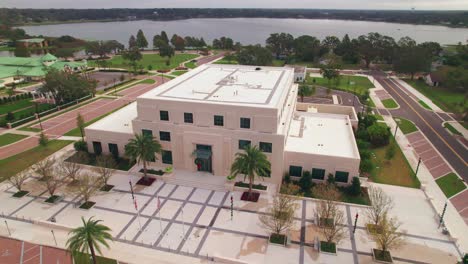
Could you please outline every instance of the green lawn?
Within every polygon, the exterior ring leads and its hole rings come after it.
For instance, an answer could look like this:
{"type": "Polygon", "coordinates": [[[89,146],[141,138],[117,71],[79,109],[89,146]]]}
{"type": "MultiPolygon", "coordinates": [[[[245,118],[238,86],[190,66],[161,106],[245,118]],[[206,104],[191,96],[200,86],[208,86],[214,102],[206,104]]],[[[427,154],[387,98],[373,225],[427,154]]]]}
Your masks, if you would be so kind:
{"type": "Polygon", "coordinates": [[[391,98],[387,99],[381,101],[383,105],[387,108],[391,109],[393,108],[397,108],[398,106],[398,104],[391,98]]]}
{"type": "Polygon", "coordinates": [[[446,196],[448,198],[449,198],[458,193],[466,189],[466,185],[464,183],[457,175],[453,173],[450,173],[436,180],[436,181],[439,186],[446,196]]]}
{"type": "Polygon", "coordinates": [[[174,79],[175,77],[170,75],[162,74],[161,76],[168,79],[174,79]]]}
{"type": "Polygon", "coordinates": [[[427,105],[424,101],[420,100],[418,101],[420,105],[424,107],[424,108],[428,110],[432,110],[430,106],[427,105]]]}
{"type": "Polygon", "coordinates": [[[358,95],[363,95],[369,89],[374,87],[367,77],[346,75],[342,75],[338,83],[334,80],[329,81],[325,78],[312,77],[308,76],[306,79],[306,83],[313,85],[315,84],[321,86],[328,87],[333,89],[342,90],[355,93],[358,95]]]}
{"type": "Polygon", "coordinates": [[[387,150],[390,146],[390,144],[386,146],[372,149],[370,150],[374,154],[371,158],[375,166],[371,173],[371,179],[373,182],[385,184],[395,185],[414,188],[420,188],[420,183],[413,171],[409,165],[404,155],[392,136],[391,140],[391,144],[395,144],[396,150],[393,159],[389,160],[385,160],[385,155],[387,150]]]}
{"type": "Polygon", "coordinates": [[[170,74],[177,76],[179,76],[189,71],[184,71],[180,70],[182,71],[174,71],[170,74]]]}
{"type": "MultiPolygon", "coordinates": [[[[79,253],[73,258],[75,264],[90,264],[92,263],[91,256],[88,254],[83,253],[79,253]]],[[[116,260],[103,257],[99,256],[95,256],[97,257],[97,264],[117,264],[117,262],[116,260]]]]}
{"type": "Polygon", "coordinates": [[[444,127],[448,129],[448,130],[454,134],[459,135],[463,135],[460,132],[449,123],[444,123],[444,127]]]}
{"type": "Polygon", "coordinates": [[[0,115],[15,111],[22,108],[29,107],[33,106],[33,103],[30,98],[26,99],[25,99],[5,104],[1,104],[0,107],[0,115]]]}
{"type": "Polygon", "coordinates": [[[185,67],[192,69],[196,68],[197,67],[196,62],[194,62],[190,61],[190,62],[185,63],[185,67]]]}
{"type": "Polygon", "coordinates": [[[464,100],[464,94],[460,92],[454,92],[449,90],[442,87],[432,87],[428,85],[422,80],[413,80],[405,79],[404,81],[422,93],[434,102],[438,106],[445,111],[457,112],[458,113],[463,113],[464,107],[468,107],[468,100],[464,100]]]}
{"type": "Polygon", "coordinates": [[[21,171],[25,169],[43,159],[73,142],[74,141],[55,140],[51,140],[46,147],[38,146],[13,156],[0,160],[0,182],[21,171]]]}
{"type": "Polygon", "coordinates": [[[26,135],[15,134],[7,133],[5,134],[0,135],[0,147],[13,143],[27,137],[26,135]]]}
{"type": "Polygon", "coordinates": [[[239,63],[238,62],[237,60],[225,60],[224,58],[219,60],[218,60],[212,63],[215,64],[231,64],[235,65],[239,63]]]}
{"type": "Polygon", "coordinates": [[[399,117],[394,119],[396,120],[394,121],[398,122],[399,126],[399,128],[405,135],[416,131],[418,130],[414,123],[406,119],[399,117]]]}
{"type": "Polygon", "coordinates": [[[145,79],[143,80],[138,82],[137,84],[153,84],[157,82],[153,79],[145,79]]]}
{"type": "MultiPolygon", "coordinates": [[[[192,54],[177,54],[173,56],[170,60],[170,64],[168,67],[166,64],[167,57],[162,57],[158,54],[142,54],[143,58],[138,63],[138,65],[142,65],[145,69],[150,65],[152,66],[154,70],[166,70],[175,68],[179,66],[182,62],[191,60],[199,56],[198,55],[192,54]]],[[[128,61],[126,61],[119,54],[108,61],[111,63],[110,67],[130,69],[131,68],[128,64],[128,61]]],[[[88,64],[91,67],[95,67],[96,65],[95,61],[89,61],[88,64]]]]}
{"type": "Polygon", "coordinates": [[[381,115],[375,114],[377,115],[373,115],[375,116],[377,120],[384,121],[384,119],[381,115]]]}

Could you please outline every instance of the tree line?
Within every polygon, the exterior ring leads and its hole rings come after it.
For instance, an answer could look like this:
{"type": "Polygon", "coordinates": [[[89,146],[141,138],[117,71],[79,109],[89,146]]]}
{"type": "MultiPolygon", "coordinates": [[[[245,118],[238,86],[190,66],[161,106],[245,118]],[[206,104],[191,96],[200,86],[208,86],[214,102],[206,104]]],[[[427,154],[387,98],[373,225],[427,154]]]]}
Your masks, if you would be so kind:
{"type": "Polygon", "coordinates": [[[163,20],[171,20],[195,18],[285,18],[318,19],[336,19],[351,20],[419,24],[444,25],[455,27],[468,27],[468,16],[466,11],[410,11],[404,10],[400,11],[394,10],[337,10],[315,9],[254,9],[244,8],[240,9],[230,8],[163,8],[141,9],[60,9],[59,11],[55,9],[16,9],[0,8],[0,16],[5,22],[3,23],[15,24],[41,23],[55,21],[61,22],[85,20],[85,21],[108,20],[132,20],[136,19],[163,20]]]}

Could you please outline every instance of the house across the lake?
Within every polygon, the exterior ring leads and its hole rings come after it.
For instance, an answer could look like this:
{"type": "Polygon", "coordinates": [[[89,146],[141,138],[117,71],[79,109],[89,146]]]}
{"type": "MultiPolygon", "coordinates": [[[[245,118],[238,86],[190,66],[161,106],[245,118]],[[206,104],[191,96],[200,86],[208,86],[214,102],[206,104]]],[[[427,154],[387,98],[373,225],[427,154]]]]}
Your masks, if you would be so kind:
{"type": "Polygon", "coordinates": [[[172,166],[177,170],[202,171],[221,177],[228,176],[236,154],[243,151],[246,146],[257,146],[271,160],[271,170],[265,177],[266,181],[280,185],[286,172],[292,177],[301,177],[305,171],[310,171],[315,181],[325,181],[330,173],[335,176],[338,183],[349,184],[354,176],[359,176],[360,157],[353,133],[353,127],[358,123],[353,107],[297,103],[298,85],[294,83],[295,79],[294,68],[211,64],[201,66],[138,97],[135,102],[85,128],[88,150],[98,154],[103,153],[123,156],[125,144],[136,134],[149,134],[161,143],[163,150],[155,162],[149,164],[154,167],[163,167],[172,166]]]}
{"type": "Polygon", "coordinates": [[[48,53],[41,57],[0,57],[0,79],[5,85],[14,82],[19,82],[23,80],[29,81],[30,80],[41,80],[46,74],[48,69],[53,68],[59,70],[78,71],[86,67],[86,62],[75,62],[61,61],[51,54],[48,53]]]}

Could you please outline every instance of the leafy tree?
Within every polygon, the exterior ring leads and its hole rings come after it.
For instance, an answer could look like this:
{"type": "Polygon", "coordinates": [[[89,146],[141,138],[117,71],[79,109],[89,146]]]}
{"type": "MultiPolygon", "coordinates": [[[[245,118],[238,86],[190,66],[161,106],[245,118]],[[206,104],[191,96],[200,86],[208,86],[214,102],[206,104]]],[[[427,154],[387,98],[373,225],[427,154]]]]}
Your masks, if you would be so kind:
{"type": "Polygon", "coordinates": [[[415,78],[414,77],[415,73],[423,71],[428,71],[431,65],[432,55],[429,50],[421,46],[415,44],[415,41],[406,39],[399,40],[399,47],[397,50],[393,64],[394,70],[400,73],[406,73],[411,75],[411,79],[415,78]]]}
{"type": "Polygon", "coordinates": [[[138,67],[138,60],[139,62],[142,58],[142,55],[139,50],[138,48],[134,47],[135,48],[131,48],[126,51],[123,52],[122,57],[124,60],[128,60],[130,65],[133,69],[133,71],[136,75],[138,67]]]}
{"type": "Polygon", "coordinates": [[[353,177],[351,185],[349,188],[350,193],[353,195],[360,195],[361,193],[361,183],[359,177],[353,177]]]}
{"type": "Polygon", "coordinates": [[[63,177],[67,179],[71,179],[70,185],[71,184],[72,185],[77,183],[78,182],[78,178],[82,169],[82,167],[79,163],[62,160],[59,164],[59,168],[60,172],[65,176],[63,177]]]}
{"type": "Polygon", "coordinates": [[[175,53],[174,48],[169,45],[166,44],[160,47],[159,48],[159,53],[161,57],[166,57],[170,60],[171,57],[174,56],[175,53]]]}
{"type": "Polygon", "coordinates": [[[85,122],[81,114],[79,113],[78,112],[76,119],[77,124],[77,128],[79,129],[81,135],[82,141],[84,141],[84,137],[85,133],[84,129],[85,127],[85,122]]]}
{"type": "Polygon", "coordinates": [[[38,139],[40,145],[44,147],[46,147],[48,145],[49,141],[48,137],[42,132],[41,132],[39,137],[39,141],[38,139]]]}
{"type": "Polygon", "coordinates": [[[135,47],[139,47],[137,46],[137,42],[134,35],[131,35],[129,39],[128,45],[129,47],[129,49],[131,49],[135,47]]]}
{"type": "Polygon", "coordinates": [[[321,73],[325,79],[326,78],[328,81],[329,86],[332,79],[338,79],[340,75],[339,70],[332,68],[328,68],[324,67],[321,69],[321,73]]]}
{"type": "Polygon", "coordinates": [[[356,49],[357,44],[356,46],[357,41],[351,41],[348,34],[346,34],[341,41],[337,46],[335,49],[334,53],[342,57],[343,61],[354,64],[358,62],[359,60],[359,56],[356,49]]]}
{"type": "Polygon", "coordinates": [[[147,164],[148,162],[156,160],[156,153],[161,153],[161,147],[160,143],[149,135],[145,134],[135,134],[134,138],[129,140],[129,143],[125,147],[125,154],[140,165],[140,161],[143,164],[144,178],[147,179],[147,164]]]}
{"type": "Polygon", "coordinates": [[[288,55],[292,50],[294,41],[294,37],[291,34],[287,33],[274,33],[270,35],[270,37],[266,39],[267,48],[268,48],[274,53],[277,59],[279,59],[281,55],[288,55]]]}
{"type": "Polygon", "coordinates": [[[89,202],[91,197],[97,192],[100,186],[101,180],[97,175],[95,175],[88,171],[85,172],[78,176],[78,182],[79,184],[77,186],[76,191],[80,197],[81,197],[85,204],[89,202]]]}
{"type": "Polygon", "coordinates": [[[54,196],[54,195],[60,184],[63,178],[61,174],[54,168],[52,168],[49,176],[44,178],[43,177],[46,187],[46,188],[50,196],[54,196]]]}
{"type": "Polygon", "coordinates": [[[309,96],[313,94],[312,91],[312,89],[307,85],[299,85],[298,92],[298,94],[301,100],[302,103],[304,101],[304,96],[309,96]]]}
{"type": "Polygon", "coordinates": [[[312,176],[310,172],[309,171],[305,171],[299,181],[299,184],[301,188],[304,193],[310,193],[311,189],[313,185],[312,180],[312,176]]]}
{"type": "Polygon", "coordinates": [[[240,64],[247,65],[255,65],[262,66],[271,65],[272,63],[272,58],[271,54],[269,50],[258,45],[252,46],[254,45],[250,45],[242,48],[237,57],[238,57],[238,61],[240,64]]]}
{"type": "Polygon", "coordinates": [[[367,131],[369,135],[369,139],[372,145],[377,147],[380,146],[384,146],[388,144],[390,139],[390,133],[389,128],[385,125],[379,124],[375,124],[367,128],[367,131]]]}
{"type": "Polygon", "coordinates": [[[94,92],[95,90],[95,82],[87,80],[85,77],[79,74],[62,71],[57,70],[51,67],[45,77],[43,86],[38,89],[42,93],[47,93],[52,94],[57,104],[65,103],[81,98],[94,92]]]}
{"type": "Polygon", "coordinates": [[[367,68],[369,68],[370,64],[377,58],[379,54],[378,47],[378,40],[380,36],[380,34],[376,33],[370,33],[367,35],[362,35],[357,38],[356,46],[358,51],[359,56],[365,61],[366,67],[367,68]]]}
{"type": "Polygon", "coordinates": [[[87,147],[87,143],[85,141],[81,140],[74,142],[74,149],[77,151],[81,151],[86,152],[88,151],[87,147]]]}
{"type": "Polygon", "coordinates": [[[14,113],[12,112],[8,112],[5,118],[6,121],[10,122],[14,120],[15,118],[14,113]]]}
{"type": "Polygon", "coordinates": [[[140,28],[137,33],[136,42],[136,46],[141,49],[148,47],[148,43],[146,38],[142,30],[140,28]]]}
{"type": "Polygon", "coordinates": [[[334,52],[334,51],[340,44],[340,39],[335,36],[328,36],[322,41],[322,45],[326,47],[329,51],[334,52]]]}
{"type": "Polygon", "coordinates": [[[40,161],[35,164],[33,170],[37,172],[41,177],[40,180],[44,180],[52,176],[53,172],[53,167],[56,161],[54,158],[50,157],[40,161]]]}
{"type": "Polygon", "coordinates": [[[100,179],[104,185],[104,186],[108,186],[108,181],[112,176],[115,172],[117,165],[115,161],[114,157],[113,157],[109,155],[101,155],[96,158],[96,163],[97,167],[95,169],[96,173],[99,175],[100,179]]]}
{"type": "Polygon", "coordinates": [[[250,198],[252,191],[252,187],[256,177],[264,177],[261,175],[267,175],[268,171],[271,169],[271,165],[266,155],[260,150],[255,145],[254,147],[248,146],[245,151],[236,153],[234,162],[231,166],[230,174],[229,178],[233,178],[240,174],[244,174],[244,181],[247,177],[249,181],[249,188],[248,192],[250,198]]]}
{"type": "Polygon", "coordinates": [[[107,241],[112,241],[111,229],[104,225],[100,224],[101,220],[93,220],[93,216],[86,221],[82,216],[82,219],[83,226],[74,229],[68,234],[72,236],[68,239],[66,244],[72,255],[76,257],[80,252],[90,253],[93,260],[93,264],[97,264],[96,254],[95,251],[102,255],[100,245],[103,245],[107,248],[109,248],[107,241]]]}
{"type": "Polygon", "coordinates": [[[457,68],[452,68],[448,70],[444,79],[444,86],[454,91],[460,92],[466,94],[468,93],[468,70],[465,68],[459,67],[455,67],[457,68]]]}
{"type": "Polygon", "coordinates": [[[336,183],[335,176],[331,173],[329,173],[327,179],[327,184],[332,185],[334,185],[336,183]]]}
{"type": "Polygon", "coordinates": [[[297,59],[304,61],[313,61],[319,56],[320,52],[320,41],[316,38],[311,36],[305,35],[299,37],[294,40],[294,49],[297,59]]]}
{"type": "Polygon", "coordinates": [[[167,44],[169,44],[169,40],[166,32],[165,31],[161,31],[161,39],[167,44]]]}

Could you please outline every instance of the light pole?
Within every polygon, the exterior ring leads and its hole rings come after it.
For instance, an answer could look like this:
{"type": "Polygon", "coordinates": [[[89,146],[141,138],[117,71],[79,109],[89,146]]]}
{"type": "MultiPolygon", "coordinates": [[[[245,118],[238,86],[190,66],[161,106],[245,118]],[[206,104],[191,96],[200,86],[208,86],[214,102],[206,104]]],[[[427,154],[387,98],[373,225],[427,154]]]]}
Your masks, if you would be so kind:
{"type": "Polygon", "coordinates": [[[11,232],[8,225],[7,221],[6,220],[4,221],[8,231],[9,235],[10,236],[11,236],[11,232]]]}
{"type": "Polygon", "coordinates": [[[446,211],[447,205],[447,201],[446,201],[444,206],[443,211],[440,218],[439,224],[439,228],[440,228],[443,222],[443,219],[446,211]]]}
{"type": "Polygon", "coordinates": [[[419,156],[419,158],[416,170],[415,175],[416,176],[417,176],[419,168],[421,162],[421,158],[419,156]]]}
{"type": "Polygon", "coordinates": [[[356,230],[358,217],[359,217],[358,213],[356,213],[355,218],[355,220],[353,230],[353,235],[354,235],[356,230]]]}

